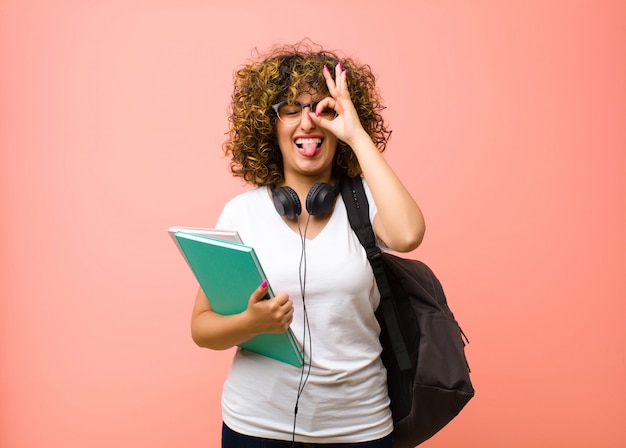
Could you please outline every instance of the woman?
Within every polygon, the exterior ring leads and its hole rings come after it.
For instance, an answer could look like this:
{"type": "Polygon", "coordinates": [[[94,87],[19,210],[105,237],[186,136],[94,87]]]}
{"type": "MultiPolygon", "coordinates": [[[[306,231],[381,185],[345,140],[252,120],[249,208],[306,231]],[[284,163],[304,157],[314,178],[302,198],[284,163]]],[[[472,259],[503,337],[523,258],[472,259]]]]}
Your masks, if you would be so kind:
{"type": "Polygon", "coordinates": [[[260,333],[285,332],[290,325],[305,352],[305,365],[301,369],[243,350],[238,350],[223,391],[223,447],[287,447],[291,446],[360,447],[392,447],[392,421],[387,393],[385,370],[380,360],[379,326],[374,315],[380,298],[366,254],[349,225],[344,205],[336,187],[341,176],[363,176],[368,196],[373,227],[382,245],[394,251],[409,252],[420,244],[426,227],[419,207],[382,156],[389,134],[380,115],[382,107],[370,67],[302,43],[277,49],[236,71],[228,141],[224,152],[231,157],[231,172],[258,188],[242,193],[227,203],[217,223],[218,228],[237,230],[245,243],[254,247],[276,296],[266,301],[267,283],[251,292],[248,307],[242,314],[227,316],[215,314],[202,290],[198,291],[192,317],[192,337],[199,346],[220,350],[230,348],[260,333]]]}

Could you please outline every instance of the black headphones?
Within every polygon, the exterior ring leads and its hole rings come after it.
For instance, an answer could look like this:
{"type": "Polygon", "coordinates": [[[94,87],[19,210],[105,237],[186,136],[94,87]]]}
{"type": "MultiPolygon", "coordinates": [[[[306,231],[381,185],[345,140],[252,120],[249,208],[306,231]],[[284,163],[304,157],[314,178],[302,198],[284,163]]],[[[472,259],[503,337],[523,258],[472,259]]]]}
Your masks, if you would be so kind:
{"type": "MultiPolygon", "coordinates": [[[[315,216],[322,216],[330,212],[333,208],[335,200],[339,193],[340,189],[340,183],[338,180],[333,187],[330,183],[319,182],[313,185],[307,195],[306,202],[306,209],[309,214],[315,216]]],[[[273,184],[270,187],[275,208],[280,215],[292,220],[299,216],[302,210],[301,203],[297,194],[292,188],[286,186],[275,188],[273,184]]]]}

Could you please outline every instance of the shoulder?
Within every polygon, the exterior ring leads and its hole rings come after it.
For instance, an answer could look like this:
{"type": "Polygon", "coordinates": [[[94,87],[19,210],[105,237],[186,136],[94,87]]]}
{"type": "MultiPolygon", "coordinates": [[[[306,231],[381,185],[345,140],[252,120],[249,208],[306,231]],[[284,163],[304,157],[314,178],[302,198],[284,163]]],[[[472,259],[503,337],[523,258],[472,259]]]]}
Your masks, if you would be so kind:
{"type": "Polygon", "coordinates": [[[262,199],[263,195],[267,195],[268,193],[267,187],[261,186],[246,191],[237,195],[231,199],[226,203],[225,208],[236,207],[245,207],[262,199]]]}
{"type": "Polygon", "coordinates": [[[218,220],[218,226],[230,229],[238,229],[242,222],[249,220],[253,220],[257,217],[266,215],[264,211],[271,203],[267,187],[257,187],[239,194],[232,198],[226,203],[218,220]]]}

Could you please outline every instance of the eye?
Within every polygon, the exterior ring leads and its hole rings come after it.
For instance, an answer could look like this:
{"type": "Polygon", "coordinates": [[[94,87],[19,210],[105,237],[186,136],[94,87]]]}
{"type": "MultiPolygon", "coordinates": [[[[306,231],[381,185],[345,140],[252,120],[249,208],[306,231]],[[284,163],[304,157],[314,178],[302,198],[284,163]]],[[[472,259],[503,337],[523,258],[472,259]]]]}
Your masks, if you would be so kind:
{"type": "Polygon", "coordinates": [[[279,114],[282,116],[286,116],[286,117],[300,114],[302,112],[302,108],[300,106],[296,105],[283,105],[279,110],[279,114]]]}

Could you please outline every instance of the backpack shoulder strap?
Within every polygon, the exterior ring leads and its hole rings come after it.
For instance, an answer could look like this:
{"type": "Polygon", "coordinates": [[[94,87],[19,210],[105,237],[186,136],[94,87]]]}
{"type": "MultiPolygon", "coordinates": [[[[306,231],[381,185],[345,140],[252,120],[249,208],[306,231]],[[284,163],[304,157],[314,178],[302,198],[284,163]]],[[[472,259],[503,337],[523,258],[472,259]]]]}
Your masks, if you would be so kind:
{"type": "Polygon", "coordinates": [[[341,192],[351,226],[365,250],[375,276],[381,297],[380,306],[385,327],[395,354],[396,359],[401,370],[407,370],[411,368],[411,363],[406,344],[403,338],[391,289],[383,266],[381,249],[376,244],[376,240],[369,216],[369,205],[361,177],[351,179],[344,175],[341,180],[341,192]]]}

